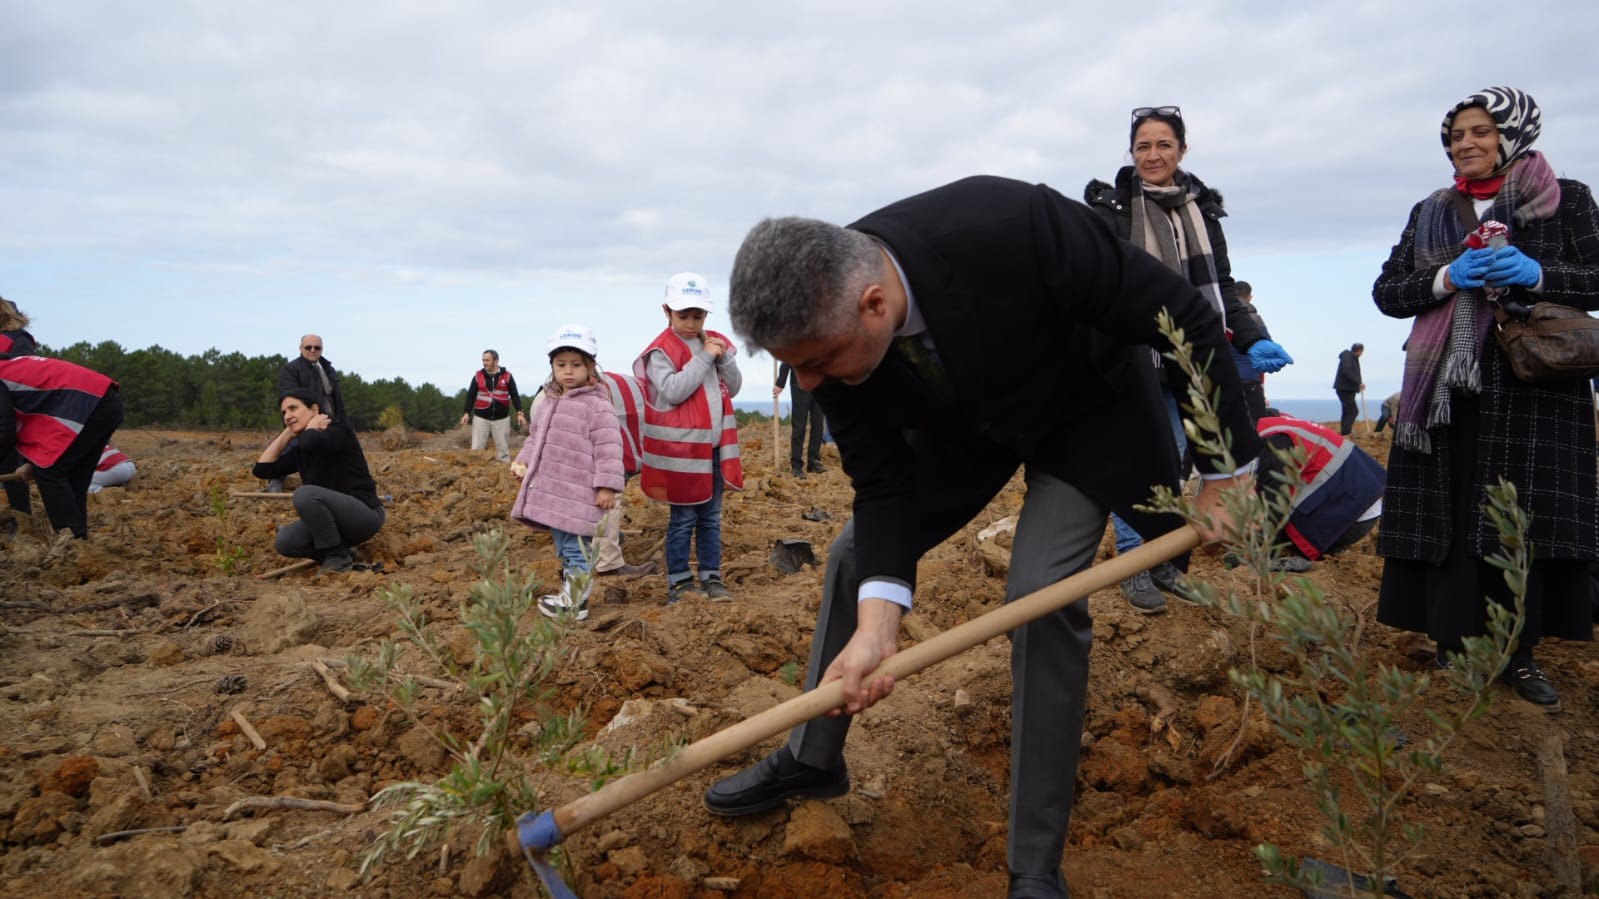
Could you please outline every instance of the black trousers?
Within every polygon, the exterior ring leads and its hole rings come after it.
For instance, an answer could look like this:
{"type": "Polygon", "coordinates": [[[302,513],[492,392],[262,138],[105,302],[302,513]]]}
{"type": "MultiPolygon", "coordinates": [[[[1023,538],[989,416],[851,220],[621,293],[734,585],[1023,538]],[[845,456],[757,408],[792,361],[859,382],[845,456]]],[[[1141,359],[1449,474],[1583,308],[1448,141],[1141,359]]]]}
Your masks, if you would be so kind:
{"type": "Polygon", "coordinates": [[[1341,391],[1335,391],[1341,403],[1340,434],[1346,436],[1352,432],[1353,426],[1358,416],[1358,411],[1355,399],[1356,391],[1341,391]]]}
{"type": "Polygon", "coordinates": [[[105,447],[124,417],[124,405],[114,388],[103,398],[90,415],[77,436],[51,467],[36,469],[34,478],[52,528],[58,531],[66,527],[79,539],[87,538],[87,496],[92,477],[105,447]]]}
{"type": "Polygon", "coordinates": [[[806,465],[819,462],[820,448],[822,443],[825,425],[823,413],[810,392],[801,388],[796,384],[791,384],[791,466],[796,469],[802,466],[801,444],[806,444],[805,433],[809,421],[810,435],[803,460],[806,465]]]}

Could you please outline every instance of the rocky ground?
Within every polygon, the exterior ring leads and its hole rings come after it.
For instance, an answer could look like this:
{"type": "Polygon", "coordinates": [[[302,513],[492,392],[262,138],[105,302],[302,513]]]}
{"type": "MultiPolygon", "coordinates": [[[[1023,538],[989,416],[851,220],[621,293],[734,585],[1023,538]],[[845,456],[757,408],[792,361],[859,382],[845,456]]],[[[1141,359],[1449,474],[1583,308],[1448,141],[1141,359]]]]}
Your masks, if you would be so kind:
{"type": "MultiPolygon", "coordinates": [[[[365,551],[383,570],[256,578],[284,563],[270,552],[272,531],[289,513],[283,500],[212,497],[258,486],[247,471],[266,435],[126,431],[116,441],[137,460],[139,479],[91,498],[92,540],[56,543],[38,514],[0,547],[0,848],[0,894],[8,896],[536,896],[522,860],[497,854],[473,863],[466,835],[418,859],[391,858],[362,878],[359,865],[387,821],[364,803],[387,783],[442,775],[445,754],[382,700],[335,697],[309,662],[368,652],[396,630],[380,589],[407,582],[445,627],[474,581],[472,535],[503,524],[515,485],[505,468],[464,450],[461,436],[364,436],[380,492],[391,495],[387,528],[365,551]],[[322,801],[321,809],[235,807],[250,796],[322,801]],[[262,750],[241,730],[240,717],[260,735],[262,750]]],[[[777,746],[776,739],[650,796],[566,840],[567,872],[579,895],[593,897],[1003,896],[1009,714],[1008,643],[1000,638],[910,679],[857,723],[848,750],[855,790],[845,798],[732,821],[710,818],[698,802],[707,784],[777,746]]],[[[1221,613],[1176,601],[1163,617],[1134,615],[1113,588],[1091,596],[1096,626],[1089,718],[1066,868],[1074,895],[1087,898],[1293,896],[1263,882],[1251,847],[1269,840],[1296,854],[1330,855],[1298,758],[1257,716],[1244,723],[1226,671],[1250,660],[1249,628],[1221,613]]],[[[701,738],[796,694],[820,592],[818,568],[783,575],[769,561],[776,540],[806,539],[821,557],[847,514],[851,492],[832,455],[829,472],[798,481],[774,464],[770,431],[744,434],[748,489],[726,501],[725,569],[735,602],[665,604],[663,577],[602,581],[591,619],[566,637],[567,661],[555,672],[558,708],[587,707],[594,741],[613,748],[701,738]]],[[[1448,770],[1420,785],[1405,811],[1430,830],[1426,845],[1399,870],[1401,887],[1413,896],[1567,896],[1549,862],[1559,827],[1545,796],[1569,798],[1587,884],[1599,882],[1599,663],[1590,644],[1551,644],[1543,657],[1566,702],[1563,713],[1544,715],[1499,690],[1491,710],[1454,748],[1448,770]],[[1537,754],[1551,736],[1562,740],[1570,783],[1548,787],[1537,754]]],[[[1017,510],[1021,488],[1013,485],[986,513],[921,563],[918,613],[907,621],[907,645],[998,606],[1009,537],[978,535],[1017,510]]],[[[1421,670],[1427,649],[1370,621],[1380,568],[1369,541],[1308,573],[1343,611],[1368,658],[1421,670]]],[[[629,487],[624,533],[630,561],[659,560],[667,511],[639,496],[629,487]]],[[[556,566],[547,538],[512,523],[514,561],[554,583],[556,566]]],[[[464,699],[432,688],[423,701],[440,720],[468,720],[464,699]]],[[[583,782],[544,772],[551,805],[583,795],[583,782]]],[[[1205,557],[1195,572],[1220,583],[1243,576],[1205,557]]],[[[1365,448],[1382,458],[1384,441],[1364,437],[1365,448]]],[[[1268,668],[1286,661],[1261,650],[1268,668]]]]}

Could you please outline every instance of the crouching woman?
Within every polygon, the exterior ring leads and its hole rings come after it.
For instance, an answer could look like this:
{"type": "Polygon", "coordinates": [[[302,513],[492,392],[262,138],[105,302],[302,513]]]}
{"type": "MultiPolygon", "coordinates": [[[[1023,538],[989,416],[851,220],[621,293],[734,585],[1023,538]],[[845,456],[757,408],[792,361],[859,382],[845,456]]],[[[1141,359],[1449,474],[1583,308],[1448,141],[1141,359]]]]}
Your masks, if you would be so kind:
{"type": "Polygon", "coordinates": [[[325,570],[350,571],[355,563],[351,549],[378,534],[386,516],[356,434],[345,423],[333,421],[322,411],[315,397],[298,390],[281,398],[280,407],[285,427],[266,447],[252,469],[253,477],[268,480],[298,473],[303,483],[292,495],[298,520],[278,529],[275,544],[276,552],[287,557],[317,559],[325,570]]]}

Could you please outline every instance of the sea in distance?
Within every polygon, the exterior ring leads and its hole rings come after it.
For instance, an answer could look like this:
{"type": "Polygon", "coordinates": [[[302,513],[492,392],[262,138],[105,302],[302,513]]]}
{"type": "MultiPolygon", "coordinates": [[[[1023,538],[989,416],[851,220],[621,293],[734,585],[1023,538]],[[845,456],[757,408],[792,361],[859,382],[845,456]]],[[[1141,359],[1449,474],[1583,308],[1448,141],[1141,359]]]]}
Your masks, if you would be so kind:
{"type": "MultiPolygon", "coordinates": [[[[1339,402],[1336,397],[1271,399],[1272,405],[1282,413],[1301,419],[1319,423],[1337,422],[1340,414],[1339,402]]],[[[758,413],[769,417],[772,413],[773,403],[770,397],[762,400],[738,398],[734,401],[735,409],[758,413]]],[[[1381,400],[1367,396],[1367,410],[1374,421],[1380,413],[1379,406],[1381,400]]],[[[789,405],[785,398],[778,402],[779,416],[785,418],[789,415],[789,405]]]]}

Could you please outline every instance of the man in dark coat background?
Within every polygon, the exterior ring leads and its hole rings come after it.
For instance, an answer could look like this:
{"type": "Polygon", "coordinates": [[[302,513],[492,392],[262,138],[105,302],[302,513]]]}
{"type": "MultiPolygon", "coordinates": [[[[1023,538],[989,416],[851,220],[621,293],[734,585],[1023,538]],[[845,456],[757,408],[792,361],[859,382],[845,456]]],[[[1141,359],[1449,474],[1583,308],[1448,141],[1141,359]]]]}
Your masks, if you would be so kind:
{"type": "MultiPolygon", "coordinates": [[[[1157,332],[1156,315],[1165,306],[1209,365],[1236,457],[1252,465],[1261,445],[1248,419],[1220,319],[1195,289],[1153,257],[1117,238],[1091,211],[1044,186],[976,176],[897,202],[846,228],[808,219],[765,220],[752,230],[737,253],[731,280],[730,314],[737,333],[793,368],[793,377],[820,402],[855,490],[854,516],[831,547],[805,687],[842,678],[846,707],[795,729],[786,748],[713,786],[703,800],[712,813],[733,816],[777,808],[792,798],[842,796],[850,787],[843,749],[851,717],[892,692],[893,679],[865,677],[895,651],[900,619],[910,608],[919,557],[973,519],[1020,468],[1028,486],[1015,535],[1005,600],[1020,598],[1091,564],[1113,508],[1153,537],[1180,522],[1135,512],[1156,484],[1176,485],[1176,453],[1147,348],[1170,349],[1157,332]]],[[[1086,603],[1076,603],[1012,633],[1013,720],[1008,864],[1011,897],[1066,896],[1061,860],[1072,805],[1086,694],[1091,625],[1086,603]]],[[[1217,459],[1202,459],[1201,508],[1222,516],[1218,494],[1242,472],[1216,472],[1217,459]]]]}
{"type": "Polygon", "coordinates": [[[1349,436],[1358,415],[1358,409],[1355,401],[1356,395],[1364,390],[1359,358],[1363,353],[1363,343],[1354,343],[1351,348],[1340,353],[1338,367],[1333,386],[1341,404],[1340,435],[1349,436]]]}

